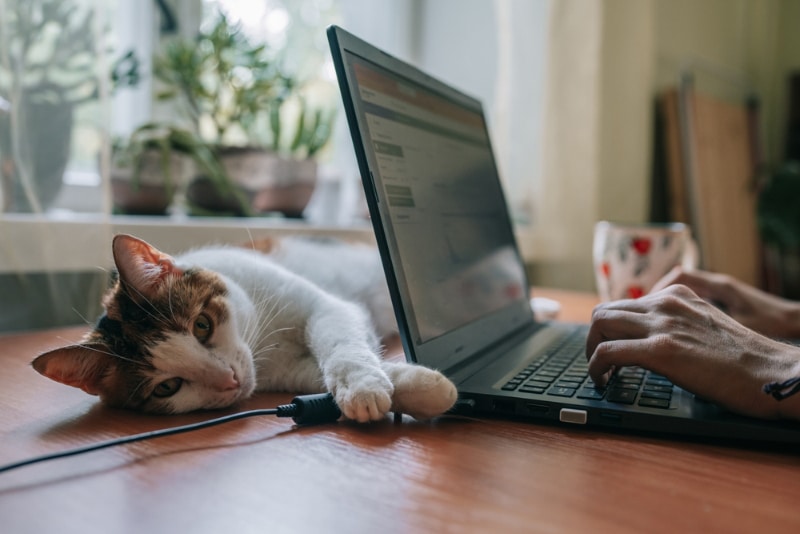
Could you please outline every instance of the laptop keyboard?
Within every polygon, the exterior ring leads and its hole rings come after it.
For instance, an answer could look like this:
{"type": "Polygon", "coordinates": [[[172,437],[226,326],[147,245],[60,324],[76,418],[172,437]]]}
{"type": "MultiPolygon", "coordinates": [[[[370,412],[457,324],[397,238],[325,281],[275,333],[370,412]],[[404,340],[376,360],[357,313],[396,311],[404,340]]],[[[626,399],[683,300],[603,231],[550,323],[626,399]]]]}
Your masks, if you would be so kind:
{"type": "Polygon", "coordinates": [[[534,360],[502,386],[501,390],[540,394],[558,397],[571,397],[631,405],[636,404],[643,407],[669,409],[674,386],[667,378],[638,367],[626,367],[618,370],[604,388],[596,387],[588,375],[588,366],[585,356],[586,331],[578,328],[573,335],[566,336],[564,341],[554,350],[534,360]]]}

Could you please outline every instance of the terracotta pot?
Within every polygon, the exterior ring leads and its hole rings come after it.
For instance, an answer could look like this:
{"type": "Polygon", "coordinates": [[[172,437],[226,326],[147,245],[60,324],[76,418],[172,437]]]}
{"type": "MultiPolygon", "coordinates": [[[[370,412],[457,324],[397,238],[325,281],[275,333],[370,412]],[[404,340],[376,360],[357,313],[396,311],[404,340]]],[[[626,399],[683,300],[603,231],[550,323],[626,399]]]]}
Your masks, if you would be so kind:
{"type": "Polygon", "coordinates": [[[118,178],[112,176],[111,181],[112,192],[115,212],[134,215],[165,215],[172,202],[174,193],[162,185],[155,185],[133,184],[130,180],[118,178]]]}
{"type": "Polygon", "coordinates": [[[166,214],[173,201],[176,191],[180,190],[187,181],[191,163],[188,157],[178,153],[171,153],[167,162],[168,167],[165,169],[161,151],[157,149],[146,149],[138,159],[138,175],[135,175],[133,167],[113,167],[111,173],[112,192],[115,211],[126,214],[145,215],[161,215],[166,214]]]}
{"type": "Polygon", "coordinates": [[[228,193],[220,192],[214,183],[206,177],[199,177],[190,184],[187,193],[187,197],[191,204],[202,209],[217,212],[226,212],[241,216],[249,213],[257,215],[273,212],[278,212],[288,217],[301,217],[310,199],[317,181],[317,163],[312,160],[294,160],[277,155],[273,152],[255,148],[226,147],[220,151],[220,161],[227,175],[238,192],[238,196],[228,193]]]}

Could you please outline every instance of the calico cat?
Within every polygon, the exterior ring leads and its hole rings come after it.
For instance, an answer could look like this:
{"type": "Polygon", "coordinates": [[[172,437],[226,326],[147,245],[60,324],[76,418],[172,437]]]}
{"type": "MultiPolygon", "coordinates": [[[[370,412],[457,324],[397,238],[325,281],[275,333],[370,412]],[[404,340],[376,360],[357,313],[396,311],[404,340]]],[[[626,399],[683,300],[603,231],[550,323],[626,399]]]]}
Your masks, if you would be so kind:
{"type": "Polygon", "coordinates": [[[380,357],[380,340],[398,331],[377,254],[372,247],[297,237],[262,241],[252,250],[230,246],[202,247],[173,258],[134,236],[116,235],[111,246],[118,277],[103,299],[105,312],[80,344],[54,349],[38,356],[32,363],[35,370],[52,379],[96,395],[107,405],[157,413],[173,413],[228,407],[258,391],[331,392],[345,417],[360,422],[382,419],[388,411],[407,413],[421,420],[446,412],[456,402],[456,388],[441,372],[402,362],[383,361],[380,357]]]}

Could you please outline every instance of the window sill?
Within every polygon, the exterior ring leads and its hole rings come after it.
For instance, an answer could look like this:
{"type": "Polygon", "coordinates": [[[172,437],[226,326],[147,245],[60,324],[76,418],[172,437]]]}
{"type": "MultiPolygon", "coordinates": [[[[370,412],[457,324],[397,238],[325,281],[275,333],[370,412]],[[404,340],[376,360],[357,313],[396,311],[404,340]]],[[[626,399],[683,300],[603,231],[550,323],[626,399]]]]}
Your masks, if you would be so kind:
{"type": "Polygon", "coordinates": [[[313,234],[374,243],[374,234],[368,222],[348,227],[320,226],[303,221],[277,218],[226,218],[131,216],[108,216],[99,214],[57,215],[1,214],[0,219],[0,273],[56,272],[107,269],[113,265],[110,245],[112,236],[118,233],[128,233],[144,239],[165,252],[176,253],[209,243],[246,243],[253,238],[294,234],[313,234]]]}

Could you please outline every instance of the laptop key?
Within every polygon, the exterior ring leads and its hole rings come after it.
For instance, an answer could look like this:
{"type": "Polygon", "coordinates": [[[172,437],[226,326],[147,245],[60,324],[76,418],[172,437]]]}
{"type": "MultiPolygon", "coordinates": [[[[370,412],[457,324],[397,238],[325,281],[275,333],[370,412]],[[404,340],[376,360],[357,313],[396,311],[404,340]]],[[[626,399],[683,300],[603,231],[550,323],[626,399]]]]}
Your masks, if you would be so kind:
{"type": "Polygon", "coordinates": [[[620,377],[618,380],[619,383],[630,384],[640,385],[642,381],[641,378],[639,378],[626,376],[624,377],[620,377]]]}
{"type": "Polygon", "coordinates": [[[656,379],[649,377],[648,377],[646,381],[646,385],[656,385],[670,387],[674,385],[669,381],[665,379],[656,379]]]}
{"type": "Polygon", "coordinates": [[[673,388],[672,386],[654,385],[645,385],[643,389],[647,391],[661,392],[668,393],[672,392],[673,388]]]}
{"type": "Polygon", "coordinates": [[[584,380],[587,378],[587,373],[580,373],[568,371],[568,372],[564,373],[563,378],[573,378],[582,382],[584,380]]]}
{"type": "Polygon", "coordinates": [[[549,370],[543,370],[536,373],[536,376],[546,377],[550,377],[555,378],[559,376],[560,372],[553,371],[549,370]]]}
{"type": "Polygon", "coordinates": [[[525,385],[521,387],[519,391],[525,393],[535,393],[540,394],[545,392],[546,388],[544,387],[539,387],[527,385],[525,385]]]}
{"type": "Polygon", "coordinates": [[[606,391],[596,389],[592,387],[593,388],[584,388],[579,391],[577,395],[577,398],[583,399],[602,400],[606,391]]]}
{"type": "Polygon", "coordinates": [[[641,397],[644,398],[664,399],[669,400],[671,397],[671,393],[645,390],[642,393],[641,397]]]}
{"type": "Polygon", "coordinates": [[[633,404],[635,400],[638,393],[638,390],[623,389],[616,388],[608,390],[607,399],[610,402],[626,404],[633,404]]]}
{"type": "Polygon", "coordinates": [[[547,391],[548,396],[549,395],[567,397],[571,397],[576,393],[576,388],[558,387],[553,387],[547,391]]]}
{"type": "Polygon", "coordinates": [[[531,379],[527,382],[535,382],[533,381],[543,382],[547,384],[549,384],[555,381],[555,377],[553,377],[546,375],[535,375],[531,377],[531,379]]]}
{"type": "Polygon", "coordinates": [[[646,398],[647,397],[639,399],[638,406],[649,407],[663,408],[668,409],[670,406],[670,400],[666,399],[646,398]]]}

